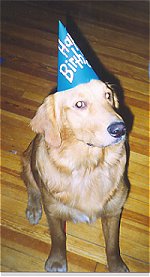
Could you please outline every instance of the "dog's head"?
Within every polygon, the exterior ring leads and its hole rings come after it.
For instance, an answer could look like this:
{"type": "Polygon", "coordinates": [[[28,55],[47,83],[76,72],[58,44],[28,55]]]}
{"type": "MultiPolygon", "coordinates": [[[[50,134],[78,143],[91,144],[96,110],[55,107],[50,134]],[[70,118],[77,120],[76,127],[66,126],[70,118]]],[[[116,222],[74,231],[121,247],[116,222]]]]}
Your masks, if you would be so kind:
{"type": "Polygon", "coordinates": [[[118,115],[117,110],[119,106],[118,100],[116,94],[112,91],[110,87],[105,84],[102,81],[94,80],[86,84],[81,84],[74,88],[67,91],[61,92],[48,96],[38,110],[34,118],[32,119],[31,124],[33,130],[38,133],[44,133],[46,142],[51,146],[55,147],[59,147],[63,141],[80,141],[90,146],[103,147],[118,143],[124,139],[126,131],[125,125],[121,117],[118,115]]]}

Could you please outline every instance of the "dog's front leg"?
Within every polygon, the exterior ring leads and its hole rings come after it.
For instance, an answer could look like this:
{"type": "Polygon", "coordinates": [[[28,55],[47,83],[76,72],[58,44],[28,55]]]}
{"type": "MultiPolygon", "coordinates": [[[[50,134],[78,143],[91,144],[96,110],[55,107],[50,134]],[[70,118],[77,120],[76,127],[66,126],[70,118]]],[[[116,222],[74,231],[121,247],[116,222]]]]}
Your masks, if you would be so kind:
{"type": "Polygon", "coordinates": [[[129,272],[129,270],[126,265],[123,261],[120,255],[119,242],[119,238],[120,220],[120,214],[116,216],[108,216],[102,217],[102,224],[104,235],[106,246],[106,251],[108,266],[109,271],[112,272],[129,272]]]}
{"type": "Polygon", "coordinates": [[[46,271],[51,272],[66,272],[67,270],[66,250],[66,236],[64,228],[65,224],[65,221],[63,221],[60,219],[55,218],[52,216],[51,216],[49,212],[45,210],[49,225],[51,237],[51,249],[50,254],[45,264],[45,267],[46,271]]]}

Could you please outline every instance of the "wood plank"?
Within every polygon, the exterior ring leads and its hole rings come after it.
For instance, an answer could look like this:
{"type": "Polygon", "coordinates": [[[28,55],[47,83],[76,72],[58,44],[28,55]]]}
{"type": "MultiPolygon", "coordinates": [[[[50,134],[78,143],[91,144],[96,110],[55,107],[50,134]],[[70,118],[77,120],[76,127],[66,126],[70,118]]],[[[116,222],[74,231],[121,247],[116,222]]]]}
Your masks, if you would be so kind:
{"type": "MultiPolygon", "coordinates": [[[[80,253],[81,256],[89,257],[93,260],[98,261],[103,264],[106,263],[105,257],[103,236],[102,231],[100,236],[100,231],[96,231],[93,225],[88,226],[81,224],[74,225],[68,222],[67,227],[67,238],[68,250],[72,253],[72,242],[74,246],[74,253],[80,253]],[[89,235],[92,234],[92,236],[89,235]]],[[[139,230],[135,229],[136,237],[134,236],[133,227],[132,231],[129,235],[125,229],[122,236],[122,230],[121,233],[121,244],[122,252],[129,256],[131,251],[137,259],[141,258],[143,261],[147,260],[148,251],[147,242],[148,244],[148,228],[147,231],[147,238],[145,241],[146,233],[143,234],[143,243],[142,242],[142,230],[139,230]],[[140,248],[142,243],[142,250],[140,248]],[[139,238],[140,240],[140,246],[139,243],[139,238]]],[[[18,199],[11,199],[3,194],[2,201],[2,216],[3,212],[7,213],[8,221],[2,223],[10,226],[8,227],[14,229],[18,228],[9,216],[9,212],[11,209],[11,215],[21,218],[23,217],[25,220],[25,213],[21,213],[26,210],[26,202],[22,202],[21,199],[17,200],[18,199]]],[[[48,228],[44,229],[43,225],[34,226],[30,226],[28,222],[29,228],[26,232],[32,233],[34,237],[42,237],[42,241],[43,240],[47,242],[49,241],[48,228]],[[44,231],[46,231],[46,235],[45,237],[44,231]]],[[[146,216],[144,221],[144,216],[140,218],[140,215],[135,216],[132,219],[133,222],[137,218],[138,223],[147,225],[146,216]]],[[[124,227],[123,224],[121,231],[124,227]]],[[[20,224],[19,228],[20,230],[21,226],[20,224]]],[[[98,227],[101,229],[101,226],[98,227]]],[[[19,194],[22,195],[22,193],[19,194]]],[[[5,216],[6,219],[6,213],[5,216]]]]}
{"type": "MultiPolygon", "coordinates": [[[[46,260],[49,253],[49,245],[43,242],[39,242],[37,239],[29,237],[17,232],[15,232],[4,227],[2,229],[2,262],[3,264],[2,271],[18,271],[23,272],[21,271],[34,272],[44,272],[44,264],[46,260]],[[17,262],[14,268],[15,259],[17,256],[17,262]],[[31,248],[29,252],[29,247],[31,248]],[[7,258],[9,254],[9,259],[7,258]],[[22,263],[22,259],[24,260],[22,263]]],[[[96,263],[88,259],[79,256],[69,252],[67,253],[68,265],[69,263],[68,270],[70,272],[94,272],[96,265],[96,263]]]]}

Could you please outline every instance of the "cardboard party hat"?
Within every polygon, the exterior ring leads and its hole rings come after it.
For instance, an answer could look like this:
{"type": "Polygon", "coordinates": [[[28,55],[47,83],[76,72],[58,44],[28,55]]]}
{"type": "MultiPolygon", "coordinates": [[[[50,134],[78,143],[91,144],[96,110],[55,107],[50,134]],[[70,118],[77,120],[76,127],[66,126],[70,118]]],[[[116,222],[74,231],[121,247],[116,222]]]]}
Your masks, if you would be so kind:
{"type": "Polygon", "coordinates": [[[58,71],[57,90],[58,92],[70,89],[80,84],[88,83],[90,81],[94,79],[99,80],[99,78],[94,71],[80,50],[77,46],[72,38],[63,24],[59,21],[59,29],[58,50],[58,71]]]}

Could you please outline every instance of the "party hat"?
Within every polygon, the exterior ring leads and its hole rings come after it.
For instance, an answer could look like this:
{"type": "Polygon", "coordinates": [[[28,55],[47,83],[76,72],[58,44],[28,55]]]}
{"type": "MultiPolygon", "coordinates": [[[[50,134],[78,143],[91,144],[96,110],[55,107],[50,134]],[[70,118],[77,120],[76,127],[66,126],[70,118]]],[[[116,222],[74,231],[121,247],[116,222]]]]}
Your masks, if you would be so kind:
{"type": "Polygon", "coordinates": [[[62,91],[70,89],[80,84],[88,83],[90,81],[94,79],[99,80],[99,78],[94,71],[91,66],[86,59],[83,54],[75,43],[74,41],[63,24],[59,21],[59,29],[58,50],[58,72],[57,87],[57,91],[62,91]]]}

